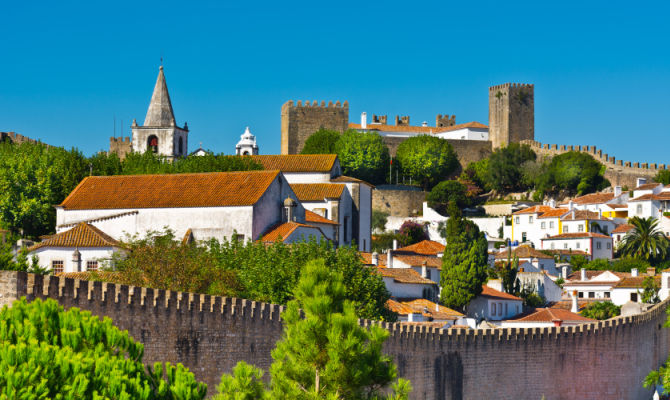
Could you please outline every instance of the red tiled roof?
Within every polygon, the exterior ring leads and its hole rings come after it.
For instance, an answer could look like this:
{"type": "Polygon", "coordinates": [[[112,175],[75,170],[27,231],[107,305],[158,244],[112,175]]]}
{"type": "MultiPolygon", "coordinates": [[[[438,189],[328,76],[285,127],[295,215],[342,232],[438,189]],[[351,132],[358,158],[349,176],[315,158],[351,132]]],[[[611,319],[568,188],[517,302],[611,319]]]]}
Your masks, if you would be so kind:
{"type": "Polygon", "coordinates": [[[265,170],[278,170],[282,172],[320,172],[324,173],[329,172],[333,169],[338,156],[334,154],[314,154],[312,155],[252,155],[243,157],[251,157],[252,160],[262,165],[265,170]]]}
{"type": "MultiPolygon", "coordinates": [[[[572,310],[572,299],[562,299],[555,302],[548,303],[549,308],[553,309],[557,309],[572,310]]],[[[610,299],[602,298],[599,299],[595,298],[591,299],[585,298],[587,299],[578,299],[578,310],[580,311],[589,305],[593,303],[598,302],[611,301],[610,299]]]]}
{"type": "Polygon", "coordinates": [[[659,186],[661,184],[653,182],[651,183],[646,183],[639,186],[634,189],[635,190],[650,190],[655,188],[659,186]]]}
{"type": "Polygon", "coordinates": [[[446,246],[436,241],[428,240],[423,240],[417,243],[397,249],[397,251],[402,252],[412,252],[417,254],[426,255],[433,255],[435,256],[439,253],[443,253],[446,246]]]}
{"type": "Polygon", "coordinates": [[[331,182],[345,183],[349,183],[349,182],[365,184],[373,188],[376,187],[373,185],[365,181],[352,177],[342,175],[331,179],[331,182]]]}
{"type": "MultiPolygon", "coordinates": [[[[631,277],[625,277],[620,280],[614,287],[619,288],[642,288],[645,279],[649,277],[648,275],[641,275],[643,276],[631,277]]],[[[661,279],[661,275],[657,275],[652,277],[660,287],[661,279]]]]}
{"type": "Polygon", "coordinates": [[[611,232],[614,233],[626,233],[631,230],[634,229],[634,226],[629,224],[623,224],[618,226],[611,232]]]}
{"type": "MultiPolygon", "coordinates": [[[[594,204],[605,203],[612,200],[615,196],[614,197],[614,193],[595,193],[589,194],[572,199],[573,203],[579,205],[594,204]]],[[[564,205],[569,205],[569,201],[561,204],[564,205]]]]}
{"type": "Polygon", "coordinates": [[[569,256],[576,255],[585,255],[589,254],[581,250],[560,249],[546,249],[548,250],[544,250],[553,254],[562,255],[571,255],[569,256]]]}
{"type": "Polygon", "coordinates": [[[262,237],[261,241],[267,243],[271,243],[281,239],[282,242],[287,239],[294,231],[300,227],[309,228],[318,232],[321,236],[325,237],[322,232],[318,227],[291,221],[292,222],[288,222],[282,223],[271,228],[262,237]]]}
{"type": "Polygon", "coordinates": [[[326,199],[338,199],[342,196],[345,186],[344,184],[318,183],[308,183],[306,184],[291,184],[290,186],[298,198],[301,202],[310,201],[323,201],[326,199]]]}
{"type": "Polygon", "coordinates": [[[247,206],[255,204],[279,175],[279,171],[245,171],[243,172],[229,172],[151,175],[113,176],[93,176],[84,178],[81,182],[59,206],[67,209],[121,209],[199,207],[247,206]]]}
{"type": "Polygon", "coordinates": [[[45,247],[62,247],[71,248],[75,247],[82,248],[118,247],[120,243],[94,226],[86,223],[81,223],[69,230],[52,236],[48,239],[36,244],[27,250],[32,251],[45,247]]]}
{"type": "Polygon", "coordinates": [[[320,215],[316,213],[306,209],[305,212],[305,221],[309,223],[316,223],[334,225],[339,225],[338,223],[323,217],[320,215]]]}
{"type": "Polygon", "coordinates": [[[391,299],[388,299],[386,303],[386,307],[390,310],[398,314],[402,315],[406,315],[416,313],[412,308],[395,300],[391,299]]]}
{"type": "MultiPolygon", "coordinates": [[[[363,264],[368,265],[373,265],[372,262],[372,253],[368,252],[359,252],[360,257],[361,255],[362,262],[363,264]]],[[[383,267],[386,265],[387,255],[385,254],[378,254],[378,265],[379,267],[383,267]]]]}
{"type": "Polygon", "coordinates": [[[604,218],[597,212],[586,210],[571,210],[566,213],[561,219],[565,221],[586,220],[609,220],[606,218],[604,218]],[[574,218],[573,215],[573,211],[574,211],[574,218]]]}
{"type": "MultiPolygon", "coordinates": [[[[440,127],[400,125],[368,124],[366,130],[371,131],[394,132],[409,132],[429,134],[435,134],[468,128],[481,129],[488,129],[488,126],[475,121],[446,127],[440,127]]],[[[349,123],[349,129],[362,130],[361,125],[356,123],[349,123]]]]}
{"type": "Polygon", "coordinates": [[[627,204],[625,204],[609,203],[604,205],[606,206],[613,209],[627,209],[627,204]]]}
{"type": "Polygon", "coordinates": [[[424,284],[437,285],[434,281],[424,278],[412,268],[394,268],[378,267],[377,269],[383,277],[393,278],[394,281],[399,283],[418,284],[424,284]]]}
{"type": "MultiPolygon", "coordinates": [[[[511,251],[511,258],[514,258],[515,256],[520,259],[532,258],[543,259],[553,259],[553,256],[549,255],[530,247],[531,246],[523,245],[519,246],[511,251]]],[[[497,253],[494,259],[501,260],[506,260],[508,257],[508,249],[504,249],[497,253]]]]}
{"type": "Polygon", "coordinates": [[[552,209],[542,213],[542,214],[538,216],[538,219],[545,218],[557,218],[562,216],[568,212],[568,210],[559,208],[555,209],[552,209]]]}
{"type": "Polygon", "coordinates": [[[434,319],[449,319],[457,317],[461,317],[464,315],[457,311],[430,301],[426,299],[413,299],[415,300],[401,301],[402,304],[417,312],[421,313],[426,316],[431,317],[434,319]]]}
{"type": "Polygon", "coordinates": [[[422,266],[425,261],[427,267],[431,267],[441,269],[442,265],[442,259],[438,257],[431,256],[399,254],[394,250],[392,254],[394,260],[398,260],[404,263],[413,267],[418,267],[422,266]]]}
{"type": "Polygon", "coordinates": [[[604,238],[611,239],[611,237],[606,235],[590,232],[578,232],[576,233],[565,233],[548,237],[549,238],[543,238],[540,240],[558,240],[562,239],[581,238],[590,238],[588,237],[597,238],[604,238]]]}
{"type": "Polygon", "coordinates": [[[556,209],[546,205],[537,205],[535,206],[530,207],[514,212],[513,215],[527,214],[536,213],[542,214],[556,209]]]}
{"type": "Polygon", "coordinates": [[[538,308],[529,313],[525,313],[509,320],[520,322],[551,322],[559,320],[566,322],[576,321],[581,322],[595,322],[595,320],[581,316],[581,315],[562,308],[538,308]]]}
{"type": "Polygon", "coordinates": [[[650,200],[665,201],[669,201],[670,199],[670,192],[666,191],[662,192],[658,193],[660,194],[645,194],[636,198],[629,200],[629,202],[646,201],[650,200]]]}
{"type": "Polygon", "coordinates": [[[486,285],[483,285],[483,290],[480,296],[499,299],[508,300],[515,300],[522,301],[522,299],[516,296],[503,292],[494,289],[486,285]]]}

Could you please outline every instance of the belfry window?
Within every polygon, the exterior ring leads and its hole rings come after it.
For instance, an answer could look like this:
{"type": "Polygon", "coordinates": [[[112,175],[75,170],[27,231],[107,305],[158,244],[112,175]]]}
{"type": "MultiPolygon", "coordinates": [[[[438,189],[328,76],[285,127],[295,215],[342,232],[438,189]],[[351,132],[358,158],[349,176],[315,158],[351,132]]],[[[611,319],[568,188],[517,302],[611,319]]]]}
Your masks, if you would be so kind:
{"type": "Polygon", "coordinates": [[[184,152],[183,147],[183,139],[184,138],[180,137],[178,143],[178,147],[179,153],[181,156],[184,152]]]}
{"type": "Polygon", "coordinates": [[[154,135],[150,135],[147,142],[147,147],[151,152],[156,153],[158,152],[158,140],[157,136],[154,135]]]}

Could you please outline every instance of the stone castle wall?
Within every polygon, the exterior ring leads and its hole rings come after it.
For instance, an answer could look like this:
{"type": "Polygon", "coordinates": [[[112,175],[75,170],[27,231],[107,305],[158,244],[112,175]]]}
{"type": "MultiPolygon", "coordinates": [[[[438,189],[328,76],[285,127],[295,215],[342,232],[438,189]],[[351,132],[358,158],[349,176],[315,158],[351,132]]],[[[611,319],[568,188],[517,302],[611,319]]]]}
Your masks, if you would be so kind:
{"type": "MultiPolygon", "coordinates": [[[[380,324],[391,333],[383,349],[395,359],[400,376],[410,379],[413,386],[412,399],[541,399],[642,399],[651,397],[651,391],[643,388],[641,382],[649,371],[659,367],[669,354],[670,330],[663,327],[668,300],[642,314],[576,327],[480,330],[439,329],[384,323],[380,324]]],[[[229,372],[238,360],[244,360],[267,370],[271,362],[270,352],[281,333],[280,306],[244,300],[158,290],[35,275],[11,271],[0,271],[0,306],[24,295],[30,300],[37,297],[57,299],[65,308],[78,307],[99,316],[107,316],[145,345],[145,362],[159,361],[182,362],[201,380],[207,382],[211,396],[222,373],[229,372]]],[[[360,321],[364,326],[374,322],[360,321]]]]}
{"type": "Polygon", "coordinates": [[[126,155],[132,152],[132,139],[129,137],[110,137],[110,147],[109,154],[116,153],[120,159],[125,159],[126,155]]]}
{"type": "Polygon", "coordinates": [[[667,168],[666,164],[652,164],[618,160],[614,157],[593,146],[571,146],[552,144],[545,144],[532,140],[525,140],[520,143],[529,145],[538,155],[547,156],[552,156],[565,153],[571,151],[575,151],[587,153],[606,166],[605,178],[607,178],[613,186],[626,186],[630,189],[636,188],[636,179],[641,177],[652,180],[658,172],[667,168]]]}
{"type": "Polygon", "coordinates": [[[385,212],[392,216],[406,217],[421,213],[423,208],[423,202],[426,201],[427,192],[419,190],[407,190],[394,185],[382,185],[372,190],[372,210],[385,212]]]}
{"type": "MultiPolygon", "coordinates": [[[[492,152],[492,144],[490,141],[472,140],[444,139],[450,143],[457,155],[461,169],[466,168],[469,163],[478,161],[489,156],[492,152]]],[[[408,138],[401,137],[394,137],[384,136],[382,139],[389,149],[390,156],[395,156],[399,145],[408,138]]]]}
{"type": "Polygon", "coordinates": [[[534,140],[534,84],[505,83],[500,85],[496,85],[489,88],[489,136],[494,149],[502,146],[506,146],[510,143],[517,143],[523,140],[534,140]]]}
{"type": "Polygon", "coordinates": [[[304,106],[300,100],[295,105],[293,101],[289,101],[282,105],[281,114],[281,154],[299,154],[302,149],[307,138],[315,132],[322,128],[336,131],[342,133],[348,129],[348,103],[346,100],[342,105],[338,100],[334,105],[331,100],[327,105],[323,100],[319,106],[317,100],[310,104],[310,101],[305,101],[304,106]]]}
{"type": "Polygon", "coordinates": [[[0,132],[0,142],[7,140],[13,143],[17,143],[17,144],[29,142],[30,143],[41,143],[40,141],[22,135],[14,132],[0,132]]]}

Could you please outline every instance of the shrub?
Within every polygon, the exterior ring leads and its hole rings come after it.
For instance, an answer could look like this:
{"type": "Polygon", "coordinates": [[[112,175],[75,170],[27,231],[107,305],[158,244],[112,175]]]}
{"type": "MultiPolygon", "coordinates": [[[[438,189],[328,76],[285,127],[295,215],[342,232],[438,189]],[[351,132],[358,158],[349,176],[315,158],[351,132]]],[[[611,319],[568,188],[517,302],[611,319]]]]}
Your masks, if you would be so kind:
{"type": "Polygon", "coordinates": [[[610,301],[603,302],[596,302],[589,305],[583,310],[581,311],[581,315],[585,317],[600,320],[604,320],[612,318],[620,315],[621,307],[615,305],[610,301]]]}

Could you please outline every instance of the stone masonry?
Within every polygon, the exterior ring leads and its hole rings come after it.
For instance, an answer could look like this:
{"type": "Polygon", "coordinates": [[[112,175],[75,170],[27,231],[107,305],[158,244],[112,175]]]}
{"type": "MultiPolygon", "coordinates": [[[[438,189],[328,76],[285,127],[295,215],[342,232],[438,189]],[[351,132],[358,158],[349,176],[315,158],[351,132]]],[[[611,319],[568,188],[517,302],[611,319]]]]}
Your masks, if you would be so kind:
{"type": "Polygon", "coordinates": [[[492,143],[493,150],[511,143],[517,143],[523,140],[534,140],[534,84],[506,83],[505,84],[489,87],[489,139],[492,143]]]}
{"type": "Polygon", "coordinates": [[[349,111],[348,102],[346,101],[342,104],[338,101],[334,104],[330,101],[327,105],[323,100],[320,105],[316,102],[305,101],[304,106],[300,100],[295,105],[293,101],[288,101],[282,106],[281,113],[281,154],[299,154],[303,147],[308,137],[321,128],[336,131],[342,133],[347,130],[348,125],[349,111]]]}

